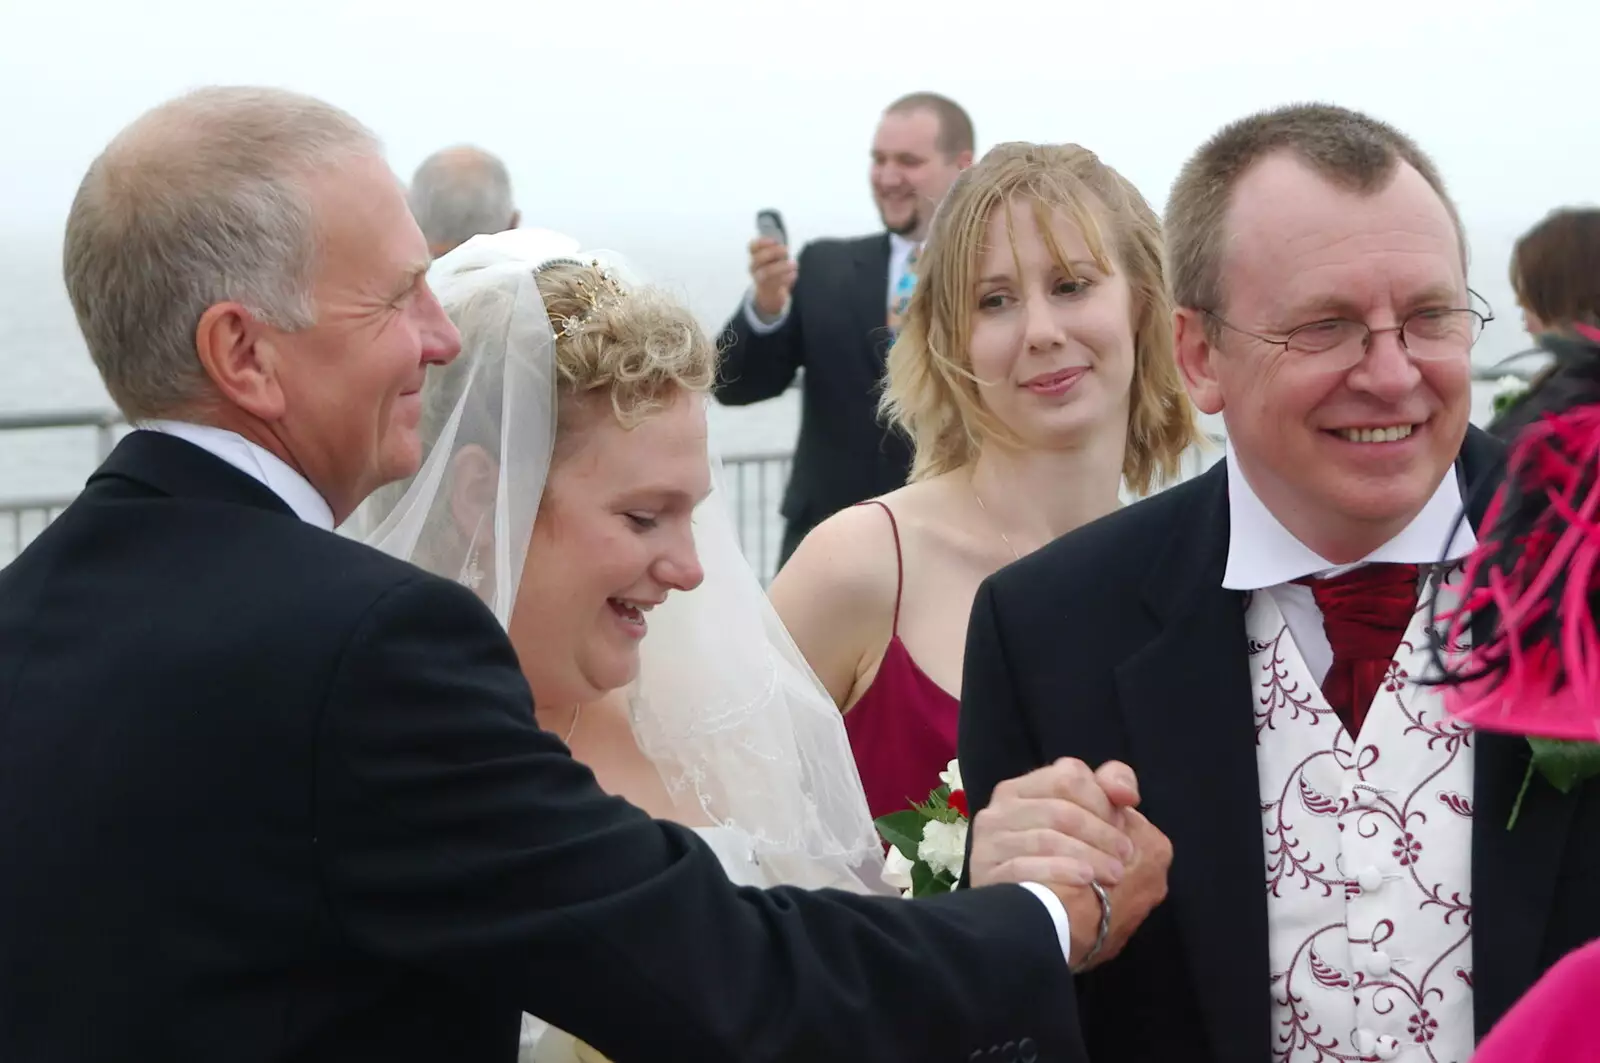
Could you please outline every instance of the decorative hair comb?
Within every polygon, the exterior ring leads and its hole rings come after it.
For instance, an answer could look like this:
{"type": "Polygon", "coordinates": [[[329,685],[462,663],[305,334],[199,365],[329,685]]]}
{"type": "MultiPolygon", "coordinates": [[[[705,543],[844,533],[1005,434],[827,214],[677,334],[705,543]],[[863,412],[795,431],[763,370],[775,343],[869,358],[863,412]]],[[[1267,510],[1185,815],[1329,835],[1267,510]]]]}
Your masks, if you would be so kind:
{"type": "MultiPolygon", "coordinates": [[[[602,284],[597,288],[581,278],[577,282],[577,286],[588,304],[587,308],[578,315],[567,315],[560,320],[561,327],[557,333],[558,338],[566,338],[577,334],[589,323],[604,301],[615,302],[625,297],[627,293],[610,269],[604,266],[597,260],[592,260],[589,264],[600,276],[602,284]]],[[[568,263],[574,260],[561,260],[568,263]]]]}

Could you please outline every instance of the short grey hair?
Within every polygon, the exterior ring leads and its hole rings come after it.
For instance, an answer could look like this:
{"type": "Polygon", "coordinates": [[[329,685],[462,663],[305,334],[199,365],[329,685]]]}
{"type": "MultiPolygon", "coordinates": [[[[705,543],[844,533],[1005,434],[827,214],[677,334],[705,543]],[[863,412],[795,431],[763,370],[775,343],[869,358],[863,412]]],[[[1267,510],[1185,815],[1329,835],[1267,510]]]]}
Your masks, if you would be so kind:
{"type": "Polygon", "coordinates": [[[315,322],[312,287],[320,247],[309,186],[312,177],[347,158],[383,153],[376,135],[345,112],[314,98],[278,89],[210,86],[156,106],[121,132],[91,165],[76,194],[67,220],[63,256],[66,286],[89,351],[113,400],[131,421],[171,416],[205,403],[213,393],[195,350],[195,332],[204,311],[220,302],[237,301],[262,322],[284,330],[306,329],[315,322]]]}
{"type": "MultiPolygon", "coordinates": [[[[1389,123],[1334,104],[1289,104],[1252,114],[1228,124],[1206,141],[1182,167],[1169,194],[1164,226],[1168,257],[1168,277],[1176,306],[1221,313],[1225,305],[1222,276],[1229,218],[1235,187],[1264,158],[1275,153],[1288,153],[1336,187],[1365,196],[1381,192],[1403,164],[1413,167],[1439,197],[1457,231],[1463,265],[1467,262],[1466,234],[1458,210],[1435,163],[1414,140],[1389,123]]],[[[1214,328],[1209,317],[1205,328],[1214,328]]]]}
{"type": "Polygon", "coordinates": [[[416,171],[408,193],[410,208],[429,245],[443,253],[460,245],[476,235],[498,233],[511,227],[515,209],[509,173],[500,159],[476,147],[462,145],[438,151],[425,160],[416,171]]]}

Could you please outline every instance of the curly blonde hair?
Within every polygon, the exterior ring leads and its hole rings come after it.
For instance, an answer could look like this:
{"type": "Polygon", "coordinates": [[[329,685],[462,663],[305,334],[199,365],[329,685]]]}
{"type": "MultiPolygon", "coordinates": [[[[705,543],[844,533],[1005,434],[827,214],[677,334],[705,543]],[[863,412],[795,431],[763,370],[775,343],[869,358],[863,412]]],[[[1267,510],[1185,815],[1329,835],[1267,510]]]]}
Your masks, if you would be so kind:
{"type": "Polygon", "coordinates": [[[882,411],[909,435],[915,449],[911,478],[914,482],[965,467],[975,460],[986,439],[1021,446],[1021,441],[982,404],[969,348],[976,276],[989,222],[995,211],[1028,202],[1051,253],[1064,269],[1070,269],[1048,223],[1056,211],[1079,227],[1099,270],[1124,273],[1131,290],[1135,356],[1123,476],[1132,490],[1144,494],[1157,480],[1175,477],[1183,451],[1200,438],[1194,413],[1173,359],[1172,311],[1164,277],[1160,220],[1132,184],[1083,146],[1015,142],[998,145],[957,179],[937,210],[918,267],[919,277],[902,329],[890,352],[882,411]]]}
{"type": "MultiPolygon", "coordinates": [[[[560,261],[537,271],[535,281],[556,338],[554,360],[558,380],[555,455],[558,461],[578,427],[592,423],[595,413],[607,413],[625,428],[633,427],[684,395],[709,392],[714,379],[716,350],[687,307],[655,288],[614,289],[598,265],[560,261]],[[581,322],[568,334],[562,335],[568,318],[581,322]]],[[[419,433],[426,451],[435,447],[472,374],[473,363],[515,357],[512,327],[521,311],[516,303],[524,278],[507,271],[490,283],[471,287],[463,297],[447,301],[444,308],[461,334],[463,355],[428,378],[419,433]]],[[[493,372],[477,377],[454,437],[452,451],[475,445],[499,460],[504,389],[502,373],[493,372]]],[[[416,545],[413,561],[432,572],[448,573],[458,570],[468,544],[462,531],[449,522],[434,522],[416,545]]],[[[393,511],[419,473],[376,491],[370,505],[375,520],[393,511]]]]}
{"type": "MultiPolygon", "coordinates": [[[[558,447],[581,413],[603,401],[619,424],[630,429],[684,393],[707,393],[714,380],[717,350],[688,309],[663,291],[648,287],[615,289],[599,265],[560,261],[537,271],[535,281],[556,337],[554,359],[559,385],[557,408],[558,447]],[[562,333],[568,319],[582,323],[569,334],[562,333]]],[[[483,287],[445,309],[461,333],[463,350],[478,358],[505,357],[505,333],[516,291],[513,277],[503,284],[483,287]]],[[[422,432],[426,444],[436,439],[460,398],[472,359],[462,356],[429,382],[422,432]]],[[[502,396],[500,387],[477,387],[456,436],[457,447],[473,443],[498,453],[502,396]]]]}
{"type": "Polygon", "coordinates": [[[584,400],[604,396],[618,422],[629,428],[662,408],[681,393],[708,393],[715,379],[716,348],[687,308],[656,288],[625,289],[620,295],[605,286],[605,278],[597,266],[561,263],[539,272],[537,283],[549,317],[558,332],[555,363],[564,394],[584,400]],[[570,317],[583,321],[574,335],[561,336],[559,323],[570,317]],[[597,306],[589,302],[590,291],[599,292],[597,306]]]}

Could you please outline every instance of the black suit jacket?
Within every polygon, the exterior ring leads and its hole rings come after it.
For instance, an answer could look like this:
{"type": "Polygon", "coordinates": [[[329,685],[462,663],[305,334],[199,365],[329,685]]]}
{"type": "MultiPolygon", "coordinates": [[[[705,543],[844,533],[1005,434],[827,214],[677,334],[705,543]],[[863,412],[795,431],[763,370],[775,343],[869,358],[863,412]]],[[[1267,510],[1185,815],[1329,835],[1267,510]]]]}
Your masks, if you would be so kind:
{"type": "Polygon", "coordinates": [[[836,894],[735,889],[699,838],[601,793],[590,773],[532,719],[530,694],[503,630],[469,590],[300,521],[267,488],[185,441],[139,431],[124,440],[70,508],[0,574],[0,1053],[5,1063],[264,1063],[268,1061],[511,1063],[524,1008],[570,1030],[613,1058],[698,1061],[969,1060],[1024,1044],[1041,1060],[1080,1060],[1064,962],[1045,909],[1021,888],[1002,887],[927,903],[836,894]]]}
{"type": "Polygon", "coordinates": [[[801,419],[790,478],[782,503],[782,514],[793,525],[808,529],[842,508],[904,486],[911,465],[911,449],[906,436],[882,422],[877,412],[891,336],[886,324],[890,239],[887,233],[853,239],[816,241],[801,249],[789,313],[781,328],[761,336],[750,328],[742,305],[727,323],[715,395],[725,405],[745,405],[781,396],[803,368],[801,419]]]}
{"type": "MultiPolygon", "coordinates": [[[[1222,588],[1229,536],[1226,466],[1220,462],[1208,473],[1078,530],[989,578],[975,598],[966,653],[959,751],[972,809],[985,806],[998,782],[1067,755],[1095,765],[1117,758],[1139,775],[1143,811],[1174,845],[1168,898],[1134,935],[1122,955],[1076,981],[1090,1055],[1096,1061],[1234,1063],[1271,1060],[1268,934],[1243,594],[1222,588]]],[[[1536,779],[1512,831],[1505,828],[1527,765],[1527,744],[1519,737],[1479,732],[1474,738],[1473,936],[1475,1020],[1479,1036],[1564,952],[1600,934],[1600,787],[1592,784],[1567,797],[1536,779]]],[[[1499,475],[1502,446],[1474,428],[1457,464],[1475,526],[1499,475]]]]}

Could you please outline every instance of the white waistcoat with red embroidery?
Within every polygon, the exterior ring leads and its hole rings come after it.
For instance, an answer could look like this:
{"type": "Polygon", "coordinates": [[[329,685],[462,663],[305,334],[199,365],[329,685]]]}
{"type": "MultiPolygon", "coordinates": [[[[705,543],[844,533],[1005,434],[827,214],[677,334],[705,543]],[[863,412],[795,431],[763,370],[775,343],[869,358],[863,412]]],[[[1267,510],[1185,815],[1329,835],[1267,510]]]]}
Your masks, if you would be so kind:
{"type": "MultiPolygon", "coordinates": [[[[1257,756],[1265,846],[1274,1057],[1285,1063],[1332,1063],[1343,1060],[1398,1060],[1404,1063],[1467,1063],[1473,1052],[1471,921],[1471,818],[1473,783],[1470,732],[1445,716],[1437,687],[1416,684],[1416,678],[1434,674],[1429,649],[1427,590],[1354,741],[1327,703],[1295,644],[1276,603],[1267,592],[1249,595],[1246,617],[1255,704],[1257,756]]],[[[1439,612],[1453,607],[1457,568],[1440,594],[1439,612]]]]}

